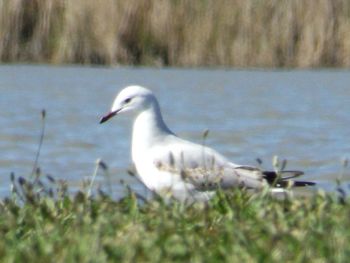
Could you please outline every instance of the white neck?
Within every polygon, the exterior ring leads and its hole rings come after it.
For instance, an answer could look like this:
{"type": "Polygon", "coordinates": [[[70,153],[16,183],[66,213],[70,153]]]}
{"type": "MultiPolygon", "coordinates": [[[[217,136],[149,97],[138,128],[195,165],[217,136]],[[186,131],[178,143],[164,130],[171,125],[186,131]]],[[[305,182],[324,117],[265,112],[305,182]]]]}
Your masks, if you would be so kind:
{"type": "Polygon", "coordinates": [[[133,127],[132,142],[132,158],[135,163],[137,158],[142,158],[142,154],[144,149],[148,149],[150,147],[156,142],[162,140],[166,135],[173,134],[166,125],[163,121],[158,103],[154,101],[151,106],[147,109],[138,114],[134,121],[133,127]]]}

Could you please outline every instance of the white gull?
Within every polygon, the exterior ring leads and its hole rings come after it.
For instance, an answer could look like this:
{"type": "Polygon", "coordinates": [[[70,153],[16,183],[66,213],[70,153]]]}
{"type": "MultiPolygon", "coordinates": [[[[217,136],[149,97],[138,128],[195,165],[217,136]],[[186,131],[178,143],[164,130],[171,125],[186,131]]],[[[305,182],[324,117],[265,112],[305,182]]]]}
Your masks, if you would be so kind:
{"type": "Polygon", "coordinates": [[[266,171],[250,166],[234,164],[216,151],[208,147],[179,138],[168,128],[163,120],[158,102],[154,94],[149,90],[137,85],[124,88],[116,97],[109,113],[101,119],[100,124],[120,113],[129,112],[134,112],[134,120],[132,136],[132,160],[135,166],[140,180],[152,191],[165,198],[172,197],[184,202],[207,201],[212,197],[217,189],[227,189],[236,187],[260,190],[271,184],[281,187],[314,185],[314,183],[305,181],[294,181],[290,179],[304,174],[298,171],[284,171],[277,177],[276,172],[266,171]]]}

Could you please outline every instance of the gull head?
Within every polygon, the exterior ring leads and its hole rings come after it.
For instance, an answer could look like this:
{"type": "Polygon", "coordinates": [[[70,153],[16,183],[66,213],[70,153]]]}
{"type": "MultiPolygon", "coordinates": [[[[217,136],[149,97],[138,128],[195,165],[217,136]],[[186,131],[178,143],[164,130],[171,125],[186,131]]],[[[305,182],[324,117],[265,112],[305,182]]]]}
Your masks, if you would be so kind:
{"type": "Polygon", "coordinates": [[[123,112],[140,112],[150,107],[155,103],[155,97],[151,91],[141,86],[134,85],[132,86],[128,86],[123,89],[116,97],[110,111],[106,115],[101,118],[100,123],[104,123],[105,122],[114,116],[123,112]]]}

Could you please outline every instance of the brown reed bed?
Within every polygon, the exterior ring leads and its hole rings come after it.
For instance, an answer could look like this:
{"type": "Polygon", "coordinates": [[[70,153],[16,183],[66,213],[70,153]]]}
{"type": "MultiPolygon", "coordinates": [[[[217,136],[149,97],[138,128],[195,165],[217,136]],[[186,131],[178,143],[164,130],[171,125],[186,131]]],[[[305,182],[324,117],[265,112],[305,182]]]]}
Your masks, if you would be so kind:
{"type": "Polygon", "coordinates": [[[191,66],[277,67],[346,67],[350,65],[350,1],[344,0],[223,0],[191,1],[131,0],[127,1],[109,0],[2,0],[0,4],[0,61],[5,62],[29,62],[115,64],[191,66]]]}

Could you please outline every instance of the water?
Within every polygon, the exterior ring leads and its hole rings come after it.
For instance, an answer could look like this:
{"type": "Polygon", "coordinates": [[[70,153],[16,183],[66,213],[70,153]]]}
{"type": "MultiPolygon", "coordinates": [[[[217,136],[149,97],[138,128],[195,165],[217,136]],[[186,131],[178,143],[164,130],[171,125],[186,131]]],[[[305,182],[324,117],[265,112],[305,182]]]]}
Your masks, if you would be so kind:
{"type": "MultiPolygon", "coordinates": [[[[50,174],[57,178],[66,179],[73,188],[78,187],[81,181],[90,177],[95,167],[96,159],[101,158],[109,165],[114,194],[122,195],[122,187],[119,182],[121,178],[138,191],[143,191],[143,187],[125,172],[130,164],[130,143],[131,123],[126,116],[119,116],[103,125],[98,124],[99,119],[109,108],[117,92],[123,87],[130,84],[139,84],[151,88],[159,99],[164,118],[172,130],[181,136],[197,142],[202,142],[202,134],[207,128],[210,132],[206,144],[213,147],[237,163],[256,165],[256,158],[263,160],[263,167],[272,168],[271,159],[275,155],[288,160],[287,168],[305,170],[307,179],[318,181],[320,187],[330,190],[334,189],[334,183],[342,169],[341,160],[350,156],[350,86],[350,72],[338,70],[300,71],[262,71],[191,69],[119,68],[64,67],[23,65],[2,65],[0,69],[0,171],[1,195],[9,194],[9,176],[12,171],[18,176],[27,176],[31,173],[40,135],[41,123],[40,111],[45,108],[47,113],[44,143],[40,153],[39,165],[44,174],[50,174]]],[[[105,181],[100,173],[97,179],[102,185],[105,181]]]]}

